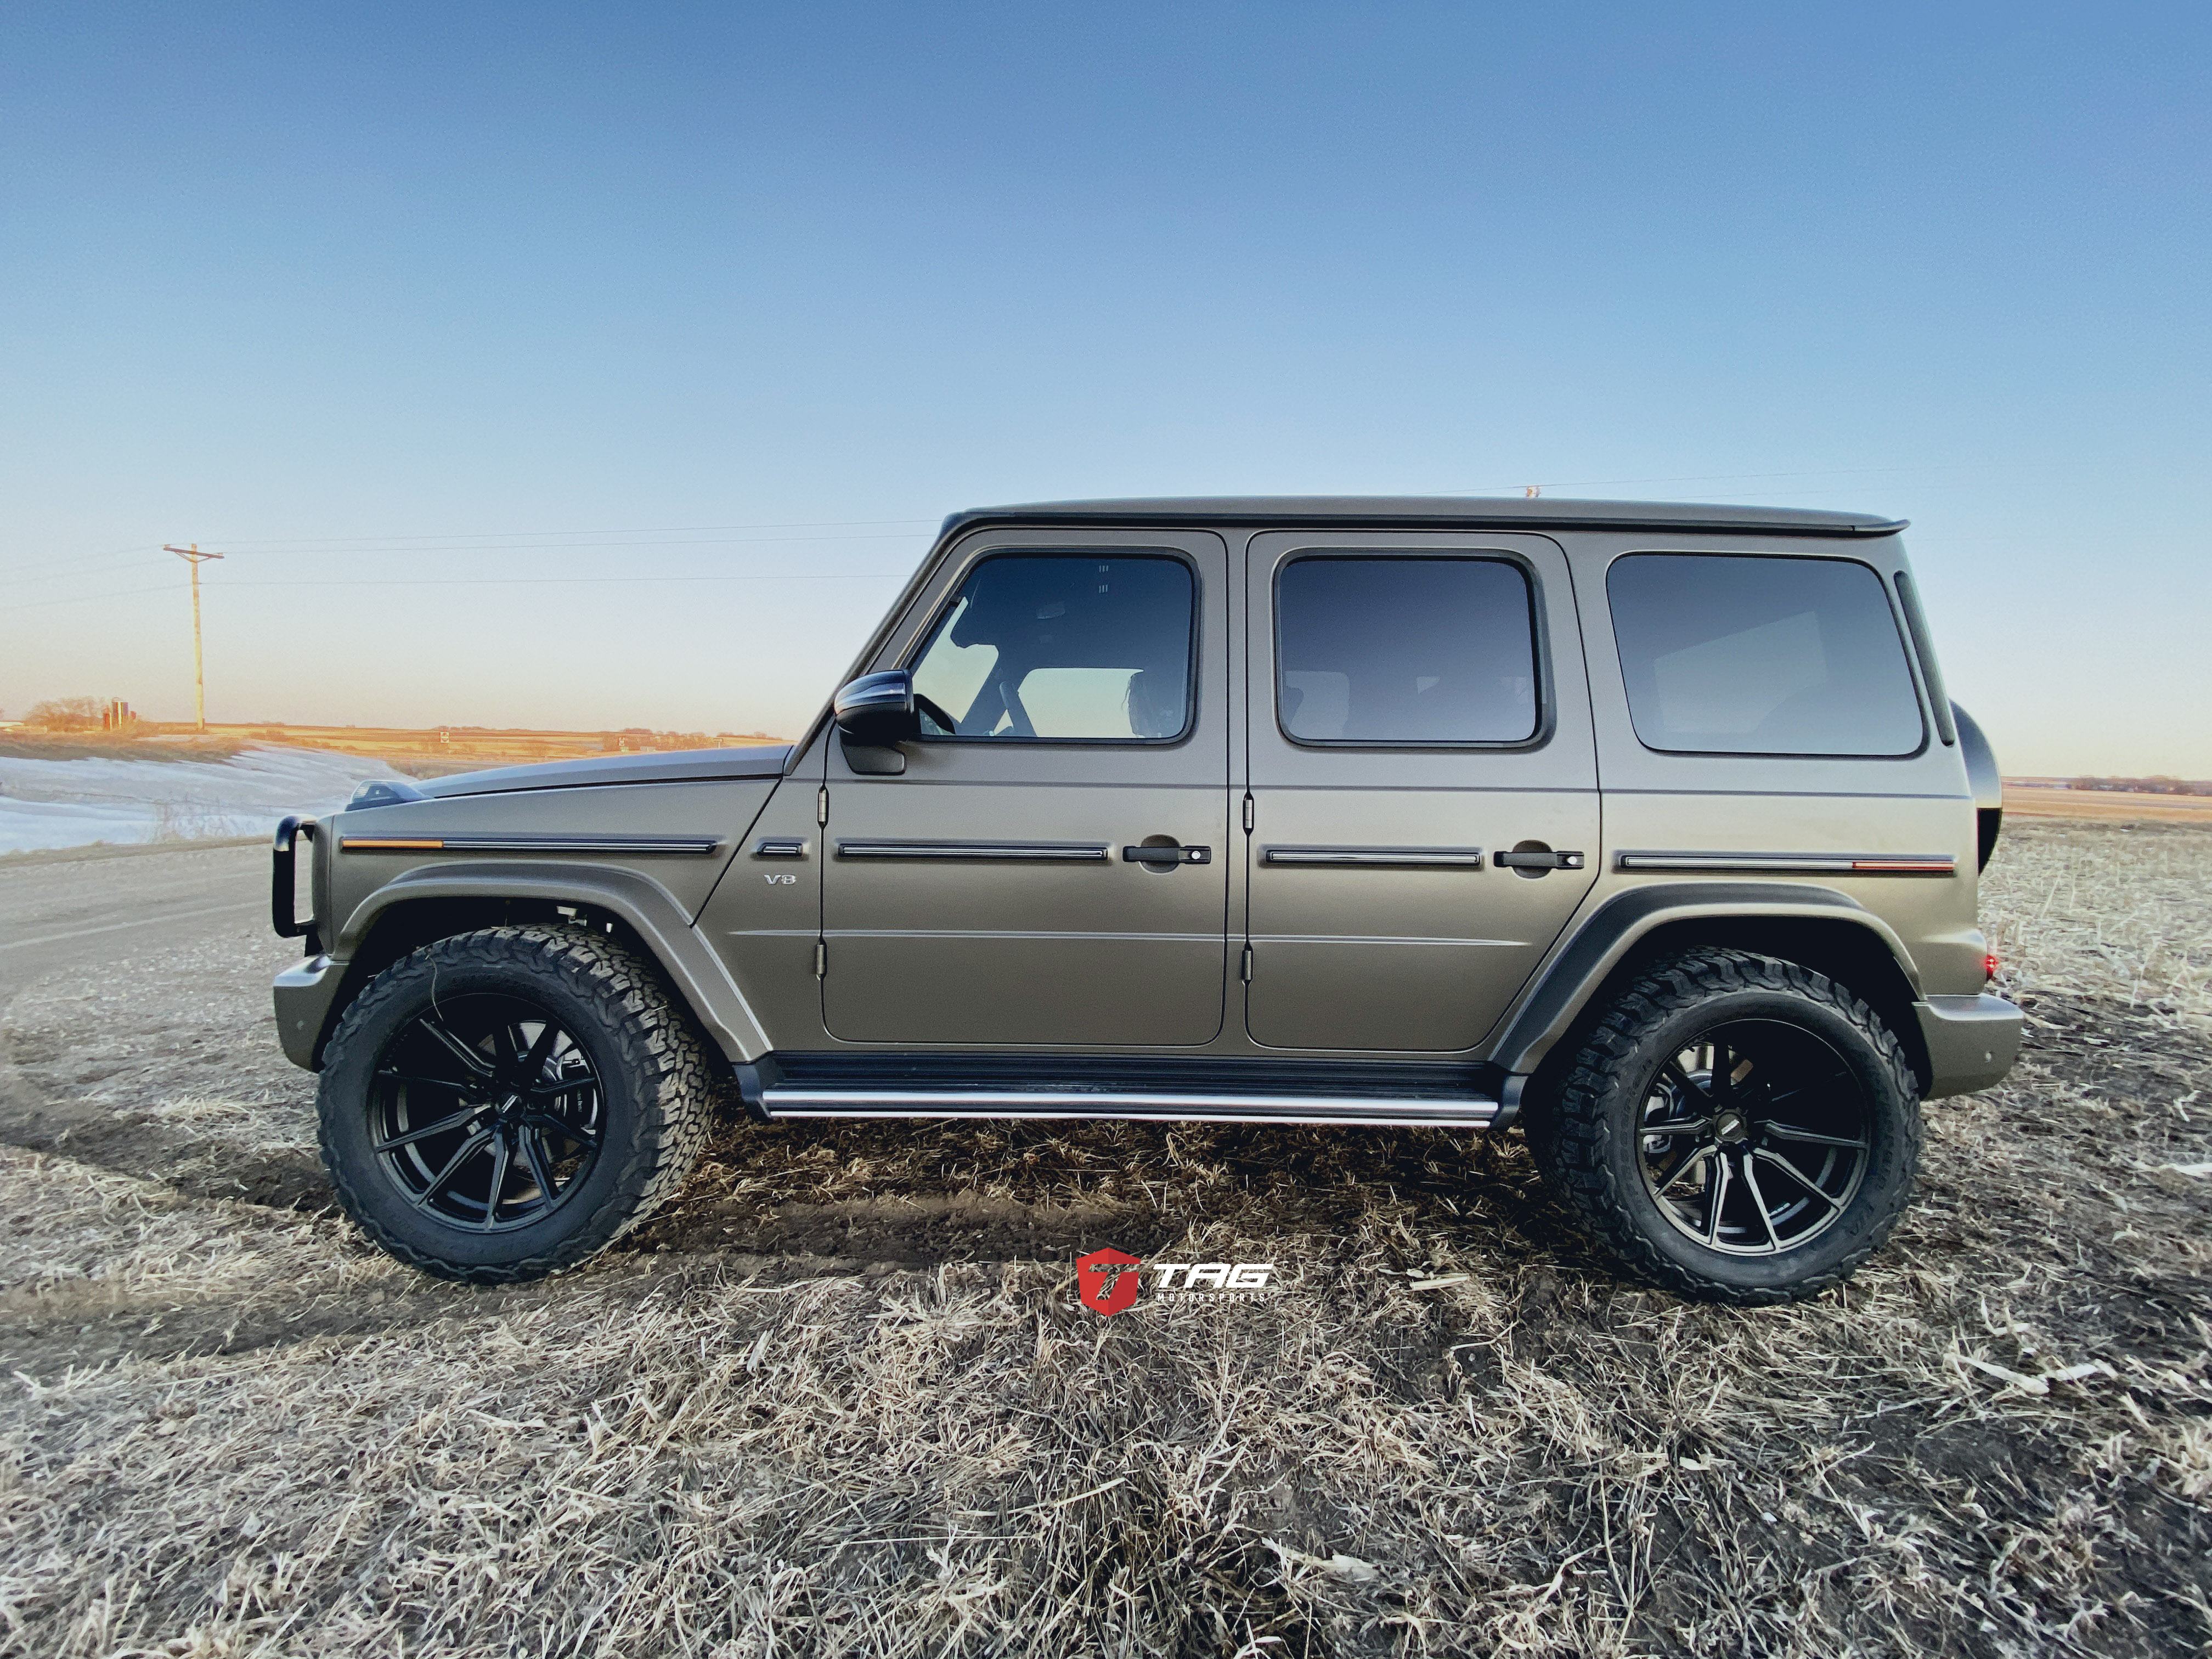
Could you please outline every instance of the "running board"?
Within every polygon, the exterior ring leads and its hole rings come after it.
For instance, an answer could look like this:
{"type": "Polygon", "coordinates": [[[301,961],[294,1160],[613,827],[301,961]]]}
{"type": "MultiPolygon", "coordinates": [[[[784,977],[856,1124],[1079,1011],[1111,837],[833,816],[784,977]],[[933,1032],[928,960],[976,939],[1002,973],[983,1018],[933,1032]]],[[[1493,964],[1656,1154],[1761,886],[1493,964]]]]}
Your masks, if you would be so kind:
{"type": "Polygon", "coordinates": [[[759,1090],[759,1104],[768,1118],[1125,1119],[1239,1123],[1365,1124],[1384,1127],[1490,1127],[1500,1115],[1499,1102],[1487,1097],[1432,1098],[1339,1095],[1193,1093],[1155,1091],[842,1087],[778,1082],[759,1090]]]}

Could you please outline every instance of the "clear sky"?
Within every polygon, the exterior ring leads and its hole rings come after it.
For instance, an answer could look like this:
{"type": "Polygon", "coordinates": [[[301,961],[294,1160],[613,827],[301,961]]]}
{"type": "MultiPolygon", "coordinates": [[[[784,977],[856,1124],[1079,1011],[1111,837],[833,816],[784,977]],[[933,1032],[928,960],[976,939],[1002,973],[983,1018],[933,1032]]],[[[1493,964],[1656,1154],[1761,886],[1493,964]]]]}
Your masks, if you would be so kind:
{"type": "Polygon", "coordinates": [[[205,586],[210,718],[786,730],[810,715],[949,509],[1006,500],[1152,493],[1510,491],[1827,505],[1905,516],[1954,690],[1989,727],[2008,770],[2211,773],[2212,7],[1742,4],[42,5],[17,2],[0,24],[0,709],[51,695],[124,696],[156,718],[190,715],[189,605],[171,540],[226,550],[205,586]]]}

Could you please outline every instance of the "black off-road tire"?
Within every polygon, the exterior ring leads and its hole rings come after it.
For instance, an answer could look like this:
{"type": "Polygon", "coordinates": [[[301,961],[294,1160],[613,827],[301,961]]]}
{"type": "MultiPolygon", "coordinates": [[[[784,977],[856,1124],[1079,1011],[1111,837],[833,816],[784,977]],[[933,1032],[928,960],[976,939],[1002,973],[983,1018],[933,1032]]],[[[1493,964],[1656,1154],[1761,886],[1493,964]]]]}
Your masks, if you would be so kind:
{"type": "Polygon", "coordinates": [[[345,1211],[384,1250],[437,1277],[479,1284],[526,1282],[578,1264],[637,1225],[681,1187],[705,1145],[723,1094],[708,1039],[649,964],[607,935],[576,927],[501,927],[441,939],[416,951],[379,974],[345,1012],[327,1046],[318,1097],[320,1149],[345,1211]],[[371,1077],[387,1042],[434,1001],[481,991],[523,998],[555,1014],[591,1059],[605,1094],[604,1144],[579,1189],[539,1219],[514,1230],[479,1233],[446,1223],[412,1204],[378,1164],[370,1119],[371,1077]]]}
{"type": "Polygon", "coordinates": [[[1840,1285],[1882,1243],[1909,1200],[1918,1164],[1922,1131],[1917,1079],[1897,1036],[1864,1001],[1835,981],[1802,965],[1739,950],[1699,949],[1656,964],[1622,991],[1584,1036],[1555,1088],[1533,1105],[1526,1121],[1530,1146],[1544,1178],[1595,1240],[1638,1279],[1687,1297],[1747,1307],[1801,1300],[1840,1285]],[[1735,1018],[1787,1022],[1811,1030],[1839,1058],[1865,1091],[1872,1144],[1857,1190],[1827,1228],[1797,1248],[1765,1257],[1733,1255],[1707,1248],[1668,1224],[1637,1165],[1640,1115],[1647,1091],[1664,1063],[1698,1032],[1735,1018]]]}

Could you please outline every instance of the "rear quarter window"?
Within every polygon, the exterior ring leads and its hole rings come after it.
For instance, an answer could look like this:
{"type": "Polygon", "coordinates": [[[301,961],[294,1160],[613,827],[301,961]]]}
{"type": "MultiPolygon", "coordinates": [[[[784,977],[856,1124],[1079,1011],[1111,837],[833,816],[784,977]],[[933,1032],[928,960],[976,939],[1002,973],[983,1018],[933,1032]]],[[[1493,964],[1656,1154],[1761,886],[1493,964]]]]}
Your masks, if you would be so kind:
{"type": "Polygon", "coordinates": [[[1609,568],[1607,588],[1632,718],[1640,742],[1655,750],[1691,753],[1897,757],[1917,752],[1926,738],[1920,706],[1890,599],[1879,575],[1866,565],[1839,558],[1656,553],[1624,556],[1609,568]]]}

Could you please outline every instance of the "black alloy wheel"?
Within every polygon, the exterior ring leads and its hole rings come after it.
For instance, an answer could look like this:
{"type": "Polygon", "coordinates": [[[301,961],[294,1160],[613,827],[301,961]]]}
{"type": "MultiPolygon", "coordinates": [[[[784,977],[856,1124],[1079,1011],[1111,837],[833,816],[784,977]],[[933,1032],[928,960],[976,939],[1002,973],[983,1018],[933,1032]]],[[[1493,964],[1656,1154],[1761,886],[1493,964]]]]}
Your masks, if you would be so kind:
{"type": "Polygon", "coordinates": [[[601,1082],[580,1041],[548,1011],[515,995],[480,994],[441,999],[402,1026],[378,1055],[368,1106],[374,1148],[380,1167],[412,1206],[448,1225],[489,1233],[530,1224],[557,1207],[587,1178],[600,1152],[605,1108],[601,1082]]]}
{"type": "Polygon", "coordinates": [[[325,1047],[318,1102],[321,1149],[341,1204],[367,1234],[395,1257],[441,1277],[482,1284],[520,1282],[574,1266],[622,1237],[671,1198],[694,1164],[726,1093],[725,1076],[703,1033],[646,956],[604,931],[580,926],[508,926],[444,937],[406,954],[376,975],[346,1007],[325,1047]]]}
{"type": "Polygon", "coordinates": [[[1753,1307],[1796,1300],[1839,1285],[1882,1243],[1910,1200],[1922,1139],[1917,1079],[1901,1041],[1881,1016],[1848,987],[1801,963],[1746,951],[1706,946],[1656,961],[1611,992],[1525,1109],[1528,1140],[1547,1182],[1617,1263],[1648,1282],[1698,1298],[1753,1307]]]}
{"type": "Polygon", "coordinates": [[[1873,1107],[1863,1085],[1835,1050],[1806,1028],[1771,1019],[1729,1021],[1701,1034],[1662,1062],[1645,1089],[1638,1144],[1638,1164],[1647,1190],[1672,1226],[1708,1249],[1739,1255],[1771,1255],[1813,1241],[1844,1212],[1865,1175],[1871,1146],[1873,1107]]]}

